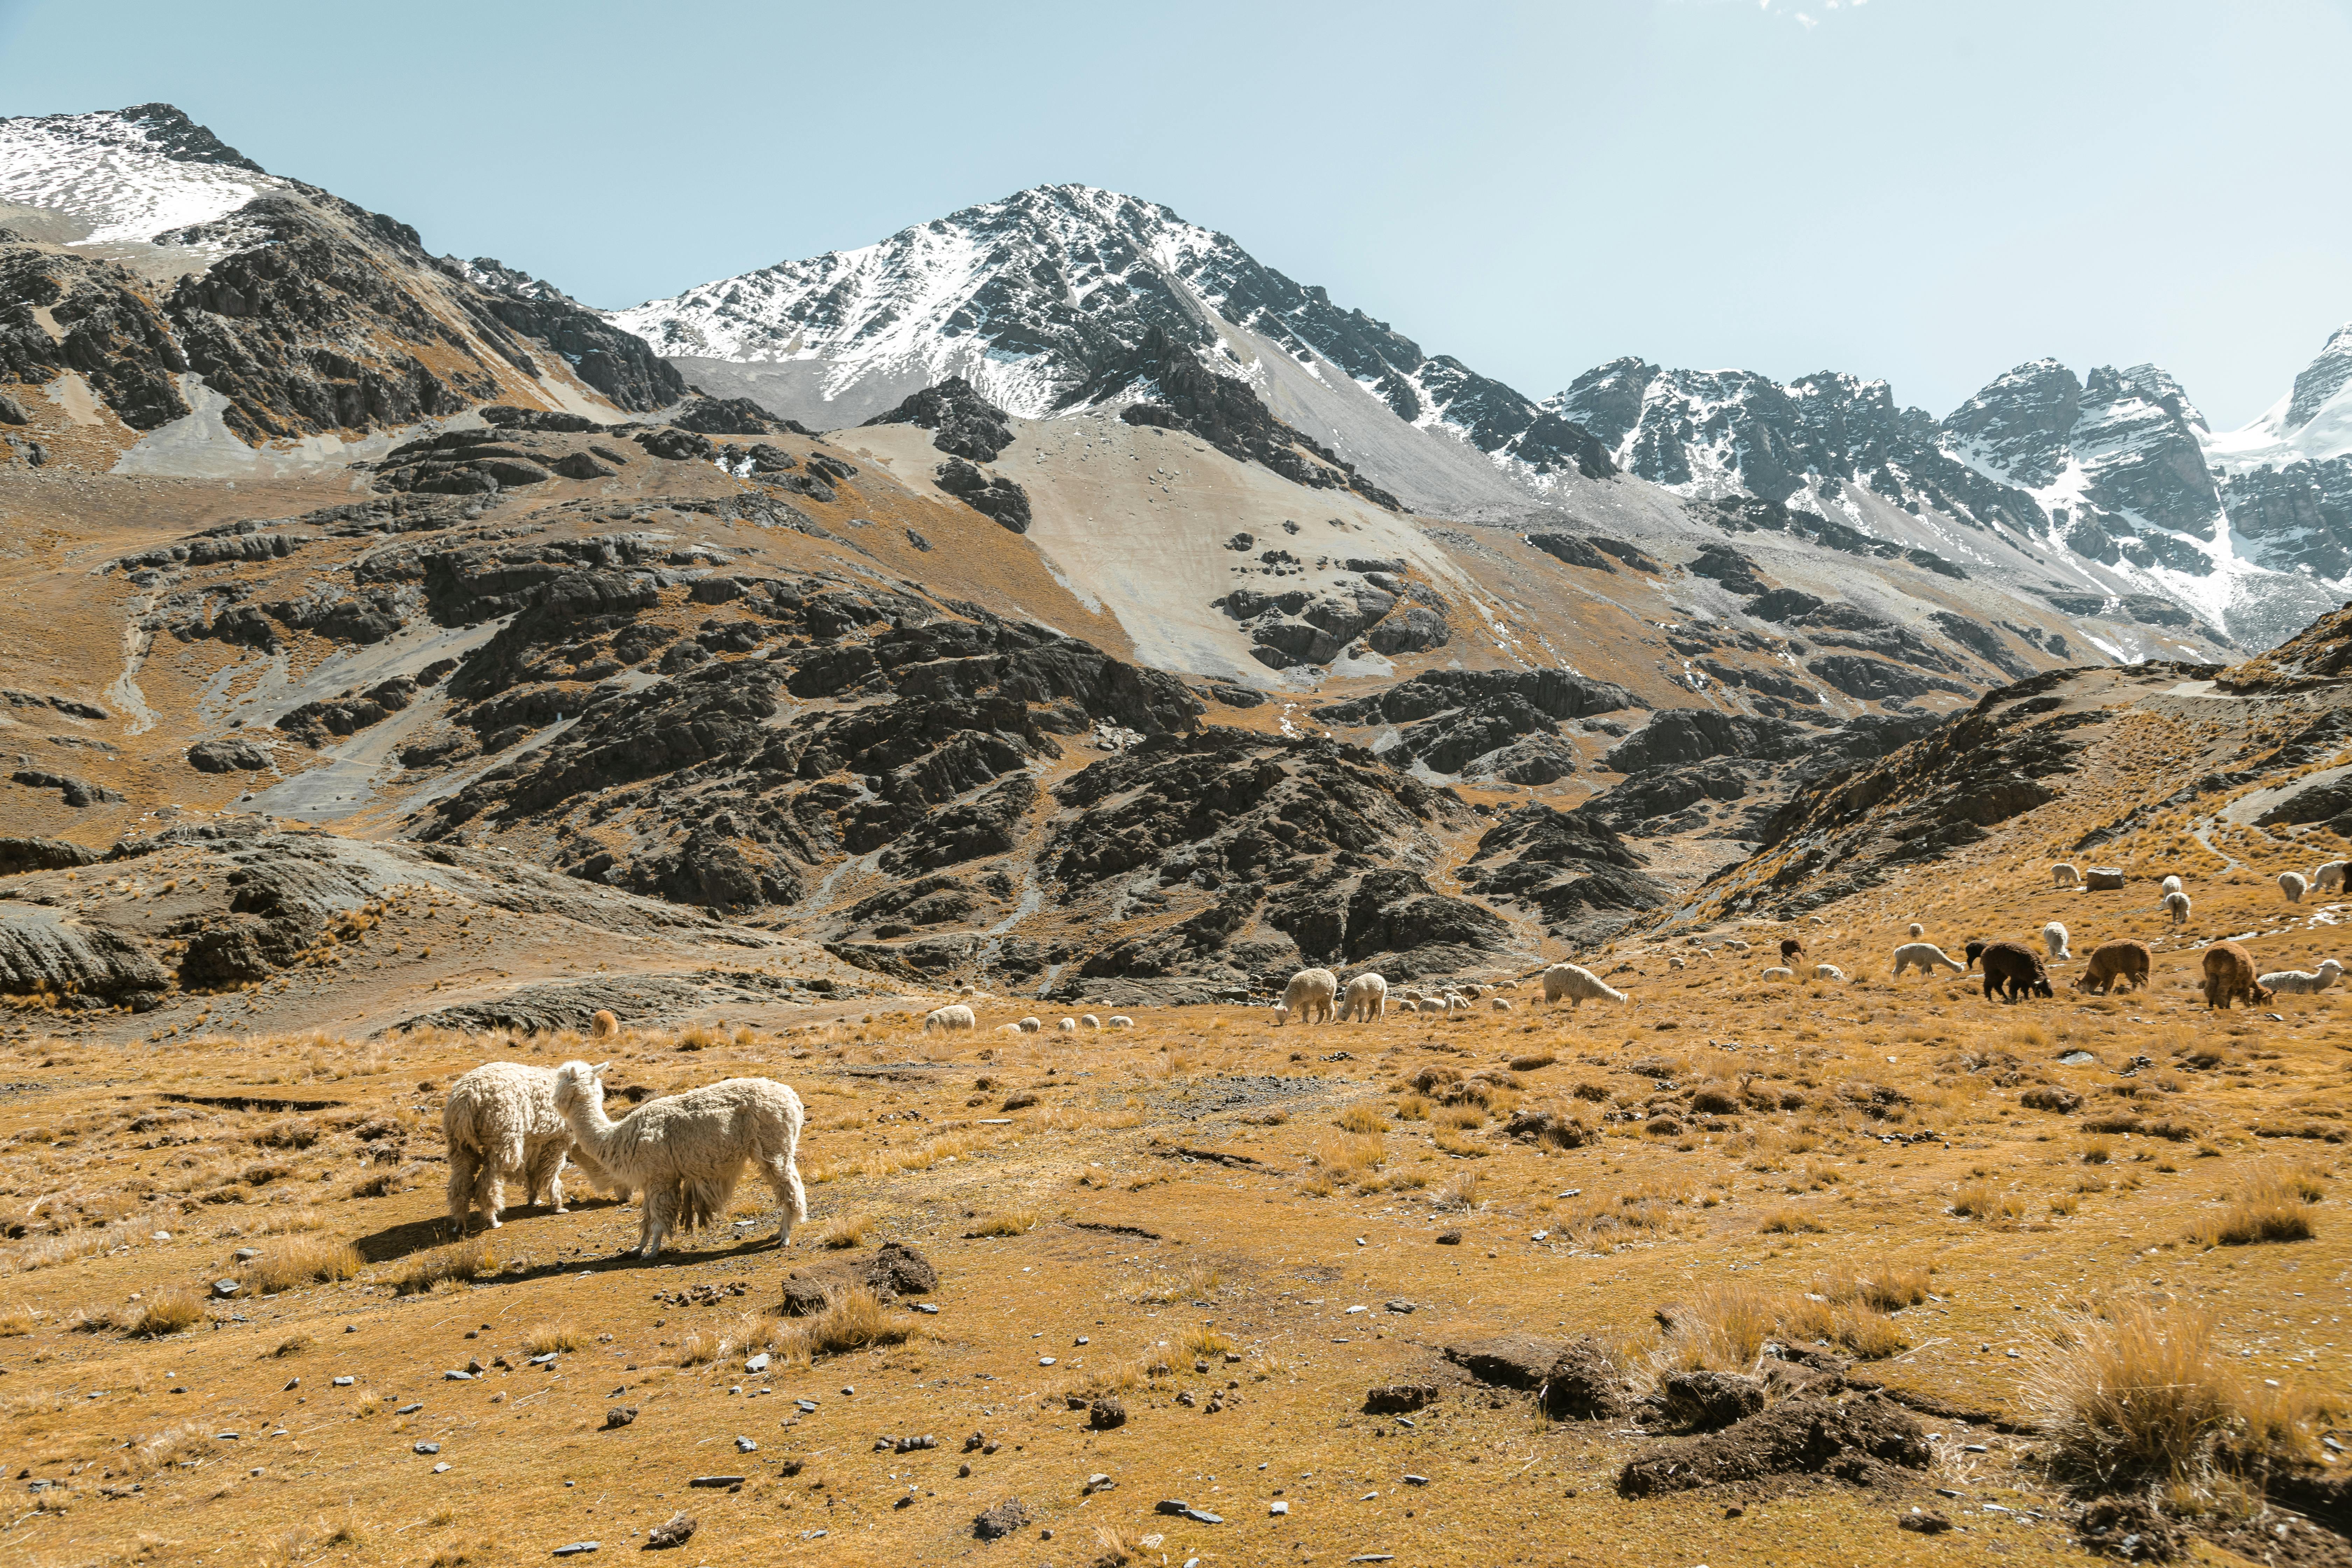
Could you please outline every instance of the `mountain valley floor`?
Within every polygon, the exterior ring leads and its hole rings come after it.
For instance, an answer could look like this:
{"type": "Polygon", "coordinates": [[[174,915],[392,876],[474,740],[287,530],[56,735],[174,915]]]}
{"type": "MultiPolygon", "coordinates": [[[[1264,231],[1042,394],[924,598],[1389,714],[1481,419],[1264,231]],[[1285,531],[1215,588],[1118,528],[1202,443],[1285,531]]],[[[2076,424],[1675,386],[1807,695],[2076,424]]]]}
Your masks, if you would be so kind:
{"type": "Polygon", "coordinates": [[[864,998],[778,1031],[708,1023],[594,1042],[557,1035],[208,1036],[119,1047],[25,1037],[0,1061],[0,1186],[13,1238],[0,1253],[0,1429],[22,1501],[4,1534],[19,1563],[506,1563],[583,1542],[632,1552],[681,1510],[695,1521],[688,1561],[1136,1563],[1905,1563],[1991,1552],[2019,1563],[2174,1551],[2205,1562],[2345,1562],[2341,1447],[2352,1431],[2341,1183],[2352,1034],[2332,993],[2212,1014],[2194,988],[2198,936],[2238,935],[2265,970],[2314,963],[2352,904],[2290,903],[2244,868],[2196,886],[2196,926],[2160,937],[2147,991],[2080,995],[2081,961],[2052,963],[2053,999],[1988,1003],[1977,974],[1887,977],[1885,956],[1916,918],[1947,947],[2066,921],[2078,956],[2109,937],[2155,935],[2145,896],[2051,890],[2045,869],[1961,862],[1913,869],[1802,921],[1729,927],[1750,950],[1626,941],[1596,963],[1631,1000],[1548,1008],[1526,981],[1462,1013],[1278,1027],[1264,1007],[1132,1007],[1133,1031],[995,1033],[1034,1004],[977,994],[978,1033],[923,1033],[924,997],[864,998]],[[725,1219],[641,1264],[633,1214],[572,1179],[571,1213],[528,1206],[455,1244],[444,1218],[439,1091],[482,1060],[558,1061],[594,1053],[621,1102],[740,1074],[780,1078],[804,1098],[811,1217],[782,1253],[757,1183],[725,1219]],[[2103,1376],[2189,1390],[2151,1437],[2084,1393],[2103,1376]],[[1766,981],[1784,933],[1851,983],[1766,981]],[[893,1276],[887,1244],[914,1249],[936,1279],[893,1276]]]}

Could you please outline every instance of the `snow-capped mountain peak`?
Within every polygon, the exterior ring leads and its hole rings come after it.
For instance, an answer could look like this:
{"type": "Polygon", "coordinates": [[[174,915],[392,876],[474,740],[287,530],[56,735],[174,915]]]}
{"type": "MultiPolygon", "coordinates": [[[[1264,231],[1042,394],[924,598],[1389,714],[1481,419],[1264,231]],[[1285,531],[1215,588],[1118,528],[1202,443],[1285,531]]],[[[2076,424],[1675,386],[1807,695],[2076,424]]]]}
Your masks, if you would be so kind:
{"type": "Polygon", "coordinates": [[[160,234],[220,220],[266,193],[289,187],[169,104],[150,104],[122,110],[78,114],[0,119],[0,203],[64,215],[80,232],[39,236],[59,242],[102,246],[151,241],[160,234]]]}

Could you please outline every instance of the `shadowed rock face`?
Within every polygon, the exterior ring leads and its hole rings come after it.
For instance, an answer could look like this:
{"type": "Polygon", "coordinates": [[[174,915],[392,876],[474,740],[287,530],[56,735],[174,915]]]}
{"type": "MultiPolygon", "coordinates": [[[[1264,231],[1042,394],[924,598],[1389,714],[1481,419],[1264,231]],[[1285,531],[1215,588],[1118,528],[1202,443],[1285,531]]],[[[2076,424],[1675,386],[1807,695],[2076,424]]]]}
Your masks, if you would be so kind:
{"type": "Polygon", "coordinates": [[[1672,889],[1643,871],[1647,858],[1628,846],[1612,828],[1584,809],[1568,813],[1533,804],[1505,816],[1482,837],[1463,874],[1463,886],[1481,898],[1515,903],[1539,914],[1552,934],[1585,942],[1601,940],[1644,912],[1672,902],[1672,889]]]}
{"type": "Polygon", "coordinates": [[[1013,438],[1005,412],[987,401],[962,376],[952,376],[936,385],[913,395],[893,410],[865,422],[868,426],[908,424],[934,431],[933,444],[940,451],[977,463],[992,463],[1013,438]]]}

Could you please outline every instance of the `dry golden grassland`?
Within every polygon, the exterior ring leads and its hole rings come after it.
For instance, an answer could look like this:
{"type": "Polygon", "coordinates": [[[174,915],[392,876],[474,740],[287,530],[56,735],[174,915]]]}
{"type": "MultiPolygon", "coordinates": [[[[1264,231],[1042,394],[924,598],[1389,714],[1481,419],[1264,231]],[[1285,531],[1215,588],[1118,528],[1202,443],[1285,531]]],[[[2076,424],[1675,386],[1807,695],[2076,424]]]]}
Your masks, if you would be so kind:
{"type": "MultiPolygon", "coordinates": [[[[1975,976],[1887,979],[1885,953],[1915,917],[1948,946],[2068,920],[2077,955],[2147,917],[1986,873],[1939,887],[1970,930],[1885,899],[1820,924],[1747,929],[1754,949],[1668,967],[1664,944],[1595,958],[1633,1002],[1548,1009],[1522,984],[1507,1010],[1277,1029],[1262,1009],[1130,1007],[1132,1033],[996,1034],[1036,1004],[978,997],[979,1034],[922,1035],[922,1000],[780,1037],[710,1026],[600,1043],[617,1115],[640,1098],[742,1073],[781,1078],[803,1097],[811,1221],[779,1256],[764,1183],[745,1183],[729,1222],[638,1264],[635,1213],[572,1182],[572,1213],[510,1209],[502,1228],[453,1239],[443,1220],[440,1091],[478,1061],[585,1056],[579,1039],[419,1036],[380,1042],[202,1037],[138,1048],[34,1043],[0,1058],[0,1426],[20,1500],[0,1531],[13,1563],[490,1563],[532,1561],[579,1540],[625,1552],[681,1508],[699,1521],[688,1561],[909,1563],[974,1556],[973,1516],[1018,1497],[1034,1521],[989,1551],[1023,1563],[1312,1562],[1906,1563],[2000,1549],[2005,1561],[2073,1560],[2068,1487],[2132,1486],[2221,1521],[2267,1520],[2259,1490],[2213,1463],[2219,1441],[2312,1460],[2352,1416],[2342,1140],[2352,1128],[2352,1009],[2328,994],[2216,1016],[2189,989],[2196,951],[2168,938],[2147,993],[2058,996],[2012,1006],[1985,1002],[1975,976]],[[1528,1399],[1443,1378],[1442,1346],[1502,1331],[1595,1338],[1637,1393],[1681,1369],[1749,1370],[1769,1344],[1832,1352],[1916,1402],[1944,1400],[1933,1466],[1866,1489],[1819,1479],[1628,1500],[1613,1480],[1643,1439],[1630,1422],[1548,1422],[1528,1399]],[[783,1272],[854,1267],[891,1241],[938,1266],[937,1314],[845,1289],[818,1316],[778,1316],[783,1272]],[[1790,985],[1758,979],[1790,929],[1854,982],[1790,985]],[[1368,1387],[1429,1380],[1446,1391],[1408,1421],[1362,1412],[1368,1387]],[[1944,1509],[1953,1535],[1897,1530],[1912,1506],[1944,1509]],[[1090,1431],[1087,1400],[1121,1400],[1126,1424],[1090,1431]],[[1538,1111],[1559,1132],[1514,1140],[1512,1117],[1538,1111]],[[1154,1512],[1163,1498],[1223,1516],[1218,1525],[1154,1512]]],[[[2200,908],[2273,967],[2326,949],[2328,906],[2226,882],[2199,889],[2200,908]]]]}

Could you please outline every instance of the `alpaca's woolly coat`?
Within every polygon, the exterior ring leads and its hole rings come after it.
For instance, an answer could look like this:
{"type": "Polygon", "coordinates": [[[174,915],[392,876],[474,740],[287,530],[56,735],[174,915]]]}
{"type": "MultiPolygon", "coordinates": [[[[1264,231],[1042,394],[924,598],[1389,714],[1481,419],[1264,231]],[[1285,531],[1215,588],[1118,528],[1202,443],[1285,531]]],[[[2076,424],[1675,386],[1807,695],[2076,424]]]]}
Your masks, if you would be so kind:
{"type": "Polygon", "coordinates": [[[800,1099],[788,1086],[765,1079],[733,1079],[648,1101],[615,1123],[603,1112],[604,1087],[588,1063],[572,1060],[555,1070],[554,1100],[579,1147],[620,1180],[644,1190],[640,1256],[653,1258],[672,1226],[690,1228],[722,1215],[747,1165],[757,1166],[769,1182],[782,1210],[778,1243],[788,1243],[793,1226],[807,1217],[805,1193],[793,1161],[805,1116],[800,1099]]]}

